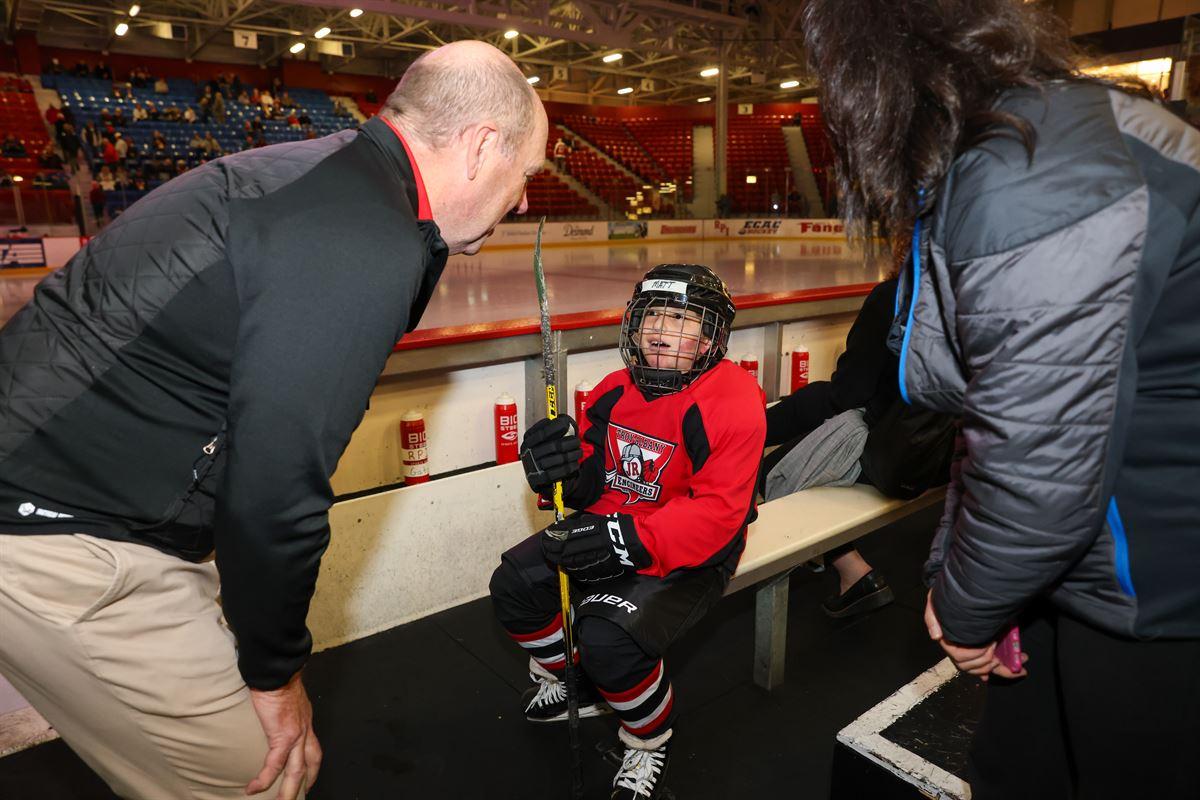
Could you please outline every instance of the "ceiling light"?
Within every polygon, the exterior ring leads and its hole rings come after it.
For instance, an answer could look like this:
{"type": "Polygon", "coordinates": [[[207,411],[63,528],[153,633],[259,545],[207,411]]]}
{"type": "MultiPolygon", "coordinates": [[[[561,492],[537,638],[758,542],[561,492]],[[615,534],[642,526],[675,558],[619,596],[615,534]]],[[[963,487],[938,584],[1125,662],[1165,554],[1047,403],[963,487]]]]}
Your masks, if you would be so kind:
{"type": "Polygon", "coordinates": [[[292,54],[297,54],[304,50],[306,46],[304,42],[300,42],[298,41],[291,45],[289,49],[292,54]]]}
{"type": "Polygon", "coordinates": [[[321,39],[327,36],[332,31],[328,26],[324,26],[316,31],[313,35],[315,39],[321,39]]]}
{"type": "Polygon", "coordinates": [[[123,36],[129,31],[129,26],[126,22],[122,22],[117,24],[114,31],[117,36],[123,36]]]}
{"type": "Polygon", "coordinates": [[[756,184],[758,178],[754,175],[745,175],[745,183],[750,184],[756,184]]]}
{"type": "Polygon", "coordinates": [[[360,16],[365,12],[360,8],[354,8],[349,11],[349,16],[352,18],[356,18],[360,16]]]}
{"type": "Polygon", "coordinates": [[[531,85],[537,84],[540,80],[539,76],[534,75],[527,78],[527,82],[531,85]]]}
{"type": "Polygon", "coordinates": [[[141,9],[140,5],[136,4],[131,5],[128,11],[129,17],[136,17],[141,9]]]}
{"type": "Polygon", "coordinates": [[[699,103],[703,103],[710,102],[712,98],[707,96],[705,96],[697,99],[698,104],[699,103]]]}
{"type": "Polygon", "coordinates": [[[621,95],[625,95],[629,94],[633,92],[633,87],[624,87],[617,90],[617,94],[621,95]]]}
{"type": "Polygon", "coordinates": [[[514,29],[510,29],[505,31],[503,35],[506,40],[510,40],[516,38],[520,33],[514,29]]]}
{"type": "Polygon", "coordinates": [[[616,52],[605,55],[601,60],[605,63],[612,63],[620,60],[623,58],[623,54],[619,52],[616,52]]]}
{"type": "Polygon", "coordinates": [[[788,89],[795,88],[799,86],[799,80],[788,80],[780,83],[780,89],[788,89]]]}
{"type": "Polygon", "coordinates": [[[699,73],[700,77],[706,78],[715,76],[719,74],[720,70],[718,67],[710,67],[703,70],[699,73]]]}
{"type": "Polygon", "coordinates": [[[15,183],[19,183],[24,181],[24,180],[23,176],[19,175],[14,175],[11,180],[15,183]]]}

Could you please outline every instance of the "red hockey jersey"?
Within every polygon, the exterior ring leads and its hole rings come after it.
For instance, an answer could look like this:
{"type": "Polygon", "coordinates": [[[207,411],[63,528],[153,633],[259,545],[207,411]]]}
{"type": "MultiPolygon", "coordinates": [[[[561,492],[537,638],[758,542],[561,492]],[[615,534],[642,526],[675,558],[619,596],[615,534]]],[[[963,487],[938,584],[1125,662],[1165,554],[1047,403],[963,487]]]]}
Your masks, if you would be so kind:
{"type": "Polygon", "coordinates": [[[626,368],[609,374],[594,390],[595,402],[587,409],[588,426],[583,437],[579,476],[570,485],[565,500],[571,507],[599,514],[623,513],[633,516],[639,538],[654,560],[641,574],[664,576],[676,569],[723,564],[733,571],[744,547],[745,526],[754,519],[756,482],[763,451],[766,424],[761,392],[753,376],[726,359],[679,392],[647,400],[632,381],[626,368]]]}

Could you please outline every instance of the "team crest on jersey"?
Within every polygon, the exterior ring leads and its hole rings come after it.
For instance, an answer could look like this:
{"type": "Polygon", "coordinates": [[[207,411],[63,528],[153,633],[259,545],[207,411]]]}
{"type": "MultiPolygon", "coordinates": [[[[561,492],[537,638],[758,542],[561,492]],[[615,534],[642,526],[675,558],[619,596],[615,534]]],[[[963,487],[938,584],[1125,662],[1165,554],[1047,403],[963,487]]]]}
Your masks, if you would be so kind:
{"type": "Polygon", "coordinates": [[[660,478],[672,456],[676,445],[615,424],[610,423],[608,427],[608,461],[614,468],[606,473],[606,482],[610,487],[627,495],[626,505],[645,500],[653,502],[657,500],[661,491],[660,478]]]}

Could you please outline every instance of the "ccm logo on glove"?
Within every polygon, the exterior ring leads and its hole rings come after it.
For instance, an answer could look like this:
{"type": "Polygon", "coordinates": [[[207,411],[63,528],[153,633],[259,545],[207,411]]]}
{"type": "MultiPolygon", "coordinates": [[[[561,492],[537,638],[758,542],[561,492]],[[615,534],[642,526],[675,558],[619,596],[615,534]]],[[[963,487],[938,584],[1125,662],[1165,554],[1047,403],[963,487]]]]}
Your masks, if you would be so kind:
{"type": "Polygon", "coordinates": [[[584,513],[574,518],[553,524],[542,532],[541,540],[543,553],[548,562],[561,567],[577,580],[584,582],[595,582],[617,577],[626,571],[644,568],[652,563],[650,555],[640,541],[633,518],[626,514],[614,514],[609,516],[584,513]]]}

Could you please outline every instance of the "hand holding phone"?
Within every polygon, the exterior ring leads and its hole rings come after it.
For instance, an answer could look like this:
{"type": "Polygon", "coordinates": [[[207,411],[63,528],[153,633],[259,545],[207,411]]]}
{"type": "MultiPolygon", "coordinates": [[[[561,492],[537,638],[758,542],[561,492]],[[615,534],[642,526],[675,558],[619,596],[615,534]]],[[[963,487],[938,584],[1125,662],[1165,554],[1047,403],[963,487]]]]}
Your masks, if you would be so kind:
{"type": "Polygon", "coordinates": [[[1013,624],[1003,635],[998,642],[995,651],[995,656],[999,662],[1015,675],[1023,671],[1023,664],[1021,658],[1021,643],[1018,625],[1013,624]]]}

